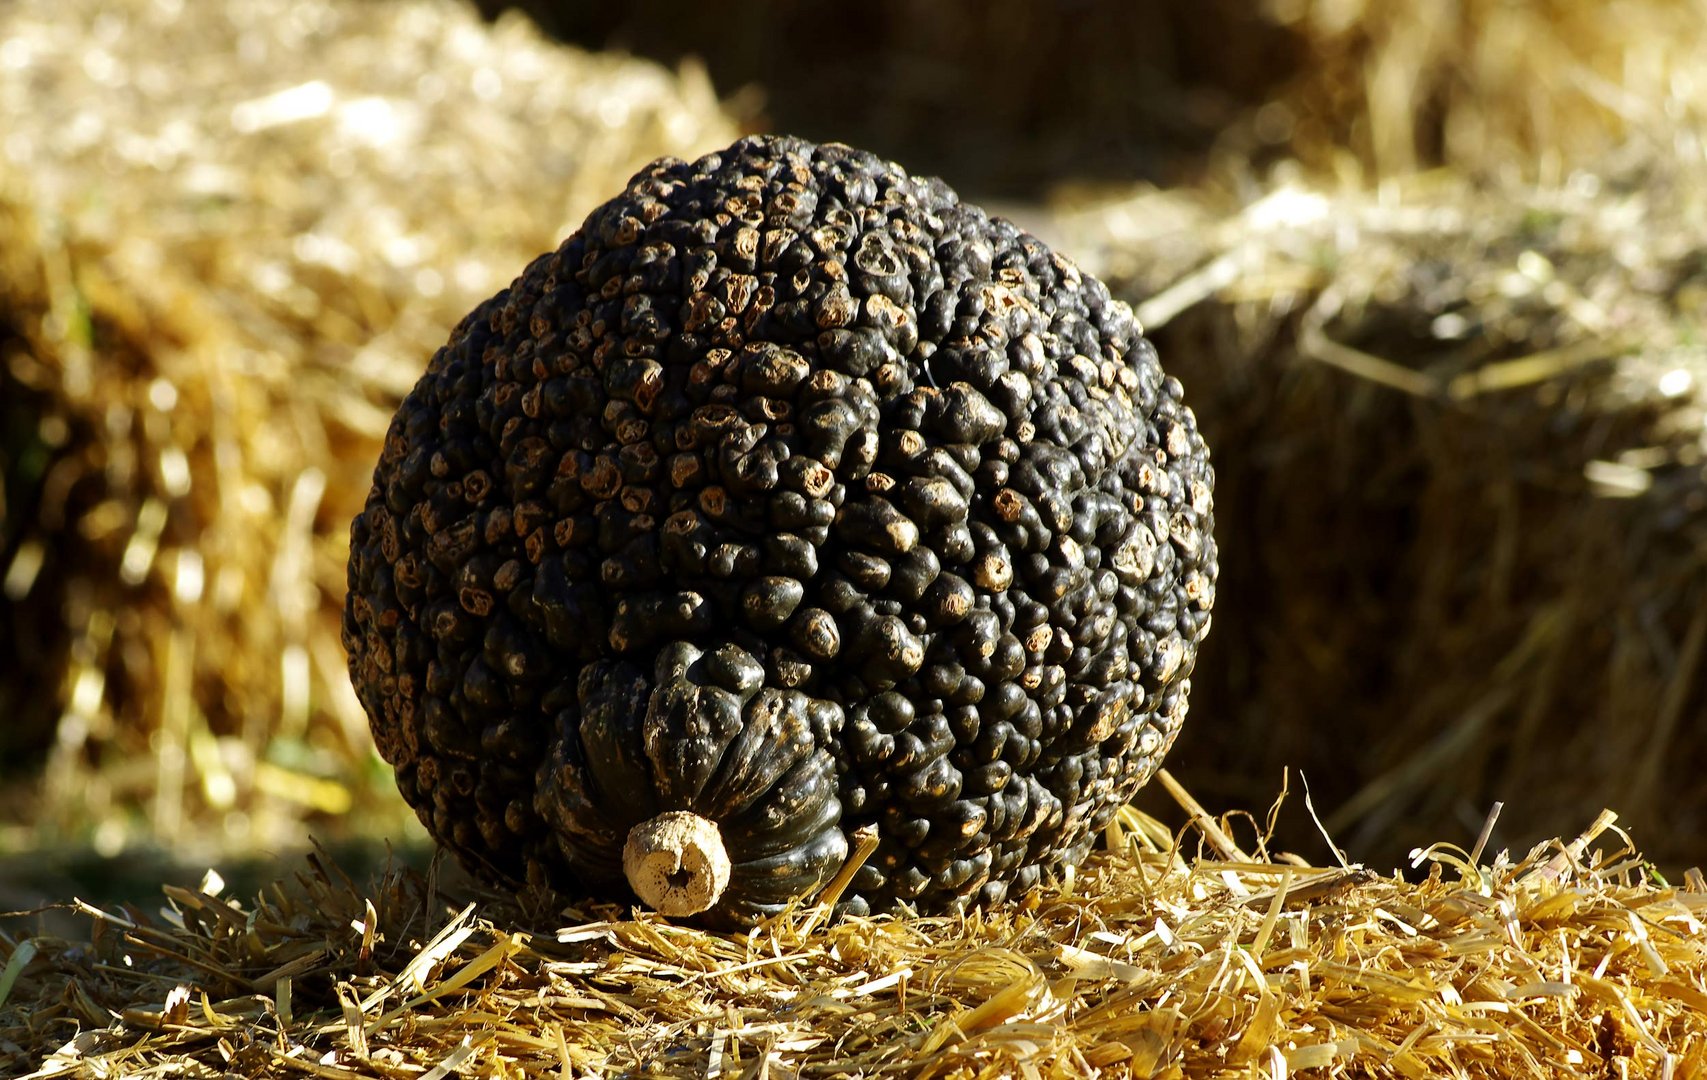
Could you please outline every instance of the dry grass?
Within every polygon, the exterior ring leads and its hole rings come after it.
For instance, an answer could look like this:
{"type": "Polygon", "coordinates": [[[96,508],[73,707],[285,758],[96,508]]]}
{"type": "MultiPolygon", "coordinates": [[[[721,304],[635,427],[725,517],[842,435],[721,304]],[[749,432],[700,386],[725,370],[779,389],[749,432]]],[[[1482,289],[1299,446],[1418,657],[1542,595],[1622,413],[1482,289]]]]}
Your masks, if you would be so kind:
{"type": "MultiPolygon", "coordinates": [[[[1707,166],[1636,158],[1554,189],[1477,185],[1455,174],[1427,174],[1366,191],[1283,179],[1242,207],[1203,193],[1148,193],[1084,207],[1064,220],[1075,246],[1129,298],[1182,382],[1215,451],[1223,575],[1213,631],[1195,675],[1193,713],[1173,762],[1194,789],[1241,806],[1259,802],[1286,765],[1304,770],[1332,829],[1358,854],[1381,862],[1443,835],[1470,835],[1495,799],[1509,804],[1498,842],[1526,848],[1588,805],[1616,807],[1666,866],[1704,859],[1707,686],[1699,676],[1707,650],[1707,266],[1707,166]]],[[[1314,832],[1298,817],[1282,832],[1289,844],[1310,844],[1314,832]]]]}
{"type": "Polygon", "coordinates": [[[0,13],[0,397],[8,412],[0,457],[0,577],[5,599],[0,703],[12,721],[0,735],[8,763],[48,758],[44,785],[13,784],[6,815],[28,826],[91,829],[109,850],[136,833],[241,844],[289,842],[305,815],[327,822],[359,805],[370,823],[398,820],[388,772],[377,765],[338,641],[349,521],[360,506],[389,416],[454,323],[654,156],[703,152],[735,136],[703,76],[551,45],[522,19],[489,26],[452,0],[367,3],[356,0],[17,0],[0,13]]]}
{"type": "Polygon", "coordinates": [[[1568,845],[1555,841],[1518,860],[1440,845],[1415,855],[1429,875],[1415,884],[1354,868],[1314,868],[1243,852],[1216,821],[1198,819],[1209,854],[1189,863],[1156,820],[1127,811],[1078,877],[997,909],[960,918],[826,919],[822,906],[803,906],[746,934],[716,934],[605,906],[554,912],[501,897],[442,890],[433,877],[395,871],[358,886],[322,858],[252,902],[227,897],[216,874],[198,890],[169,887],[158,910],[76,908],[92,920],[86,940],[0,933],[0,1070],[33,1078],[129,1075],[378,1077],[551,1076],[1281,1077],[1286,1076],[1707,1076],[1707,884],[1696,870],[1681,889],[1653,884],[1608,813],[1568,845]]]}
{"type": "Polygon", "coordinates": [[[1286,154],[1327,172],[1386,179],[1441,165],[1500,179],[1561,183],[1573,170],[1634,146],[1653,157],[1700,157],[1702,121],[1707,118],[1707,12],[1698,0],[1263,0],[1268,16],[1301,38],[1303,57],[1290,81],[1228,139],[1228,148],[1246,151],[1283,147],[1286,154]]]}

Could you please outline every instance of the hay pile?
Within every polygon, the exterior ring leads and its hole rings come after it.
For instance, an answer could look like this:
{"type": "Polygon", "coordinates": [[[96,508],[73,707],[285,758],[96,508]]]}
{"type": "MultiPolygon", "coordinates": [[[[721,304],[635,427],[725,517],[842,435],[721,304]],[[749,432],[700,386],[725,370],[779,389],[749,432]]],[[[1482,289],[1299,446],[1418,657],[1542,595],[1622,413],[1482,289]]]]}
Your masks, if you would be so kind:
{"type": "Polygon", "coordinates": [[[138,831],[187,840],[210,828],[212,841],[267,845],[292,836],[303,813],[337,815],[356,803],[398,806],[348,682],[337,632],[349,521],[360,506],[389,414],[456,321],[652,157],[700,153],[735,137],[704,76],[552,46],[520,18],[489,25],[452,0],[123,0],[15,0],[0,9],[0,514],[0,637],[0,760],[11,768],[48,758],[46,784],[7,781],[6,818],[70,828],[99,824],[106,849],[138,831]]]}
{"type": "Polygon", "coordinates": [[[322,860],[250,903],[228,897],[213,873],[196,889],[169,886],[158,910],[76,908],[93,920],[86,940],[0,932],[0,1072],[37,1078],[157,1075],[362,1077],[561,1076],[1281,1077],[1294,1074],[1420,1077],[1707,1076],[1707,882],[1695,871],[1682,889],[1654,887],[1607,813],[1572,844],[1551,843],[1519,861],[1441,846],[1417,856],[1430,872],[1419,884],[1348,868],[1317,869],[1244,853],[1213,820],[1198,821],[1212,853],[1188,863],[1155,820],[1127,811],[1076,880],[1045,886],[1026,901],[963,918],[863,918],[826,922],[822,907],[797,908],[746,934],[714,934],[605,906],[552,913],[395,871],[361,887],[322,860]]]}
{"type": "Polygon", "coordinates": [[[1387,178],[1441,165],[1485,176],[1560,184],[1573,169],[1633,148],[1653,157],[1699,157],[1707,105],[1707,18],[1698,4],[1673,0],[1453,0],[1264,0],[1263,11],[1300,40],[1300,59],[1288,83],[1228,135],[1224,149],[1243,155],[1279,152],[1326,172],[1387,178]]]}
{"type": "MultiPolygon", "coordinates": [[[[1217,518],[1225,557],[1216,624],[1198,668],[1194,715],[1173,761],[1193,787],[1236,804],[1260,804],[1287,766],[1303,770],[1331,826],[1357,854],[1383,865],[1438,835],[1470,836],[1495,799],[1509,802],[1497,842],[1525,847],[1586,806],[1616,806],[1667,867],[1707,860],[1707,677],[1707,478],[1703,474],[1703,401],[1707,399],[1707,80],[1707,21],[1697,6],[1661,0],[1508,3],[1503,0],[1268,0],[1263,10],[1300,37],[1305,60],[1273,99],[1227,131],[1200,187],[1168,194],[1066,192],[1061,243],[1130,298],[1182,380],[1217,453],[1217,518]]],[[[1297,814],[1280,828],[1284,842],[1312,849],[1315,831],[1297,814]]]]}
{"type": "MultiPolygon", "coordinates": [[[[1386,867],[1438,836],[1470,837],[1496,799],[1508,804],[1495,844],[1523,849],[1594,806],[1615,807],[1666,867],[1707,860],[1707,723],[1707,427],[1707,167],[1647,162],[1541,189],[1482,186],[1442,173],[1389,182],[1374,192],[1284,181],[1242,208],[1210,195],[1146,193],[1066,214],[1062,225],[1089,262],[1130,299],[1186,391],[1216,452],[1218,530],[1224,553],[1215,624],[1194,676],[1193,716],[1171,761],[1190,787],[1233,805],[1261,805],[1287,766],[1302,770],[1331,829],[1357,856],[1386,867]]],[[[1315,831],[1299,816],[1281,828],[1283,842],[1309,848],[1315,831]]]]}

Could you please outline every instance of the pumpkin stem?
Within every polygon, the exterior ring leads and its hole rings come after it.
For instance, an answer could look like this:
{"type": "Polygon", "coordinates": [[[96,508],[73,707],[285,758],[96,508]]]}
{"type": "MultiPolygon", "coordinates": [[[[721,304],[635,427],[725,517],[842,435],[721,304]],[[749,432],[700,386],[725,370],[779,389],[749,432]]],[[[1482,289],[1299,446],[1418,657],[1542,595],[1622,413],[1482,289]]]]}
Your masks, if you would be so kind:
{"type": "Polygon", "coordinates": [[[715,904],[729,883],[731,863],[716,823],[687,811],[669,811],[635,825],[629,832],[623,851],[623,869],[631,888],[643,903],[667,917],[689,916],[707,910],[715,904]]]}

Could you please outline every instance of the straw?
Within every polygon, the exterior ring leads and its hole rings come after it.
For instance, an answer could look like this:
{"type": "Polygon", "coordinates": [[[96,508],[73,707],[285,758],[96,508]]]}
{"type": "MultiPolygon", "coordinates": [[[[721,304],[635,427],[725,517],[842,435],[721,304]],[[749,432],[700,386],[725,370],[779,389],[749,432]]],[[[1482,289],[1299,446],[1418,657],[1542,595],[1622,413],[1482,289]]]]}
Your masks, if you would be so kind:
{"type": "Polygon", "coordinates": [[[288,884],[242,902],[213,888],[170,890],[158,911],[81,909],[91,924],[87,938],[0,936],[0,953],[18,981],[0,1011],[0,1071],[37,1078],[188,1073],[260,1077],[473,1075],[1267,1077],[1321,1070],[1356,1076],[1696,1075],[1707,1066],[1706,891],[1656,886],[1630,867],[1621,833],[1605,848],[1586,833],[1563,862],[1546,846],[1523,858],[1469,862],[1445,849],[1417,855],[1430,872],[1421,880],[1252,860],[1185,862],[1151,837],[1168,835],[1162,823],[1127,810],[1116,829],[1122,840],[1093,855],[1071,884],[1049,883],[1017,902],[953,917],[777,918],[747,934],[717,934],[607,905],[576,906],[540,923],[502,895],[442,896],[416,873],[392,869],[358,887],[325,861],[311,862],[288,884]]]}
{"type": "Polygon", "coordinates": [[[22,789],[8,817],[90,836],[107,852],[145,835],[223,845],[299,844],[302,820],[330,821],[359,807],[368,826],[398,829],[405,819],[349,685],[338,635],[349,522],[362,503],[390,414],[454,324],[656,155],[701,153],[735,136],[703,74],[554,46],[521,18],[490,25],[451,0],[367,4],[357,0],[21,0],[0,10],[0,393],[7,433],[0,447],[0,570],[8,647],[0,656],[0,754],[9,764],[46,760],[45,782],[22,789]]]}
{"type": "MultiPolygon", "coordinates": [[[[1193,791],[1254,805],[1287,766],[1305,771],[1334,838],[1367,858],[1394,859],[1440,835],[1472,836],[1494,801],[1506,804],[1488,844],[1524,851],[1588,805],[1617,807],[1669,873],[1703,859],[1707,793],[1698,776],[1707,756],[1707,690],[1698,676],[1707,639],[1707,368],[1698,253],[1707,243],[1707,164],[1700,159],[1612,161],[1557,188],[1478,182],[1459,174],[1426,174],[1365,191],[1283,170],[1244,202],[1213,191],[1153,192],[1064,206],[1058,222],[1087,263],[1136,306],[1170,371],[1180,376],[1213,450],[1222,574],[1213,627],[1194,674],[1193,713],[1169,765],[1193,791]]],[[[1296,813],[1280,825],[1278,844],[1321,857],[1314,829],[1296,813]]]]}

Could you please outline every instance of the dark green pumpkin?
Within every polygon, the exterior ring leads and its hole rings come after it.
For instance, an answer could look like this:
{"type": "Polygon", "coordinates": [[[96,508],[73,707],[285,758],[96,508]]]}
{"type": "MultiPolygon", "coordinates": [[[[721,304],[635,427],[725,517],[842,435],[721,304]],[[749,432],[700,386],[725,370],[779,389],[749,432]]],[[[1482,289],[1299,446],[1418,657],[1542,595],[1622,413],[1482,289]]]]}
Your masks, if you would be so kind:
{"type": "Polygon", "coordinates": [[[1183,722],[1196,648],[1207,632],[1217,570],[1208,457],[1193,418],[1124,304],[1034,238],[959,201],[947,187],[846,147],[760,136],[694,162],[659,161],[459,325],[397,412],[352,537],[344,632],[354,684],[401,790],[440,841],[489,878],[629,899],[636,889],[704,889],[709,921],[747,925],[817,892],[844,861],[855,829],[873,829],[878,845],[842,894],[850,911],[995,902],[1084,857],[1097,831],[1157,768],[1183,722]]]}

